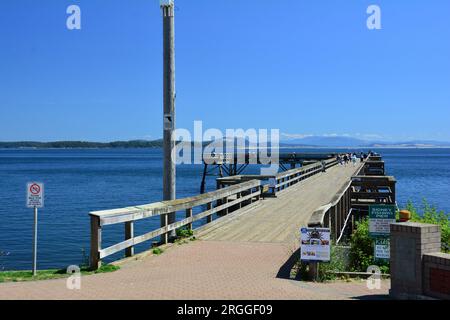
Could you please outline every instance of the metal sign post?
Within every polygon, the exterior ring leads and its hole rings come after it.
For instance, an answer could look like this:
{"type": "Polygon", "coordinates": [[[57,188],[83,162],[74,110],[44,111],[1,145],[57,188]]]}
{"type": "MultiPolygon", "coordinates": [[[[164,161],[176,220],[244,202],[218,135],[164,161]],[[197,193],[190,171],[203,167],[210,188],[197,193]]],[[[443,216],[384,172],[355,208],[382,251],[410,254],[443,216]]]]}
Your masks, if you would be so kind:
{"type": "Polygon", "coordinates": [[[38,208],[36,207],[34,207],[34,227],[33,254],[33,276],[36,276],[37,272],[37,230],[38,212],[38,208]]]}
{"type": "Polygon", "coordinates": [[[38,208],[42,208],[44,205],[44,184],[36,182],[31,182],[27,184],[27,207],[33,208],[34,212],[34,225],[33,248],[33,263],[32,268],[33,276],[37,276],[37,238],[38,216],[38,208]]]}

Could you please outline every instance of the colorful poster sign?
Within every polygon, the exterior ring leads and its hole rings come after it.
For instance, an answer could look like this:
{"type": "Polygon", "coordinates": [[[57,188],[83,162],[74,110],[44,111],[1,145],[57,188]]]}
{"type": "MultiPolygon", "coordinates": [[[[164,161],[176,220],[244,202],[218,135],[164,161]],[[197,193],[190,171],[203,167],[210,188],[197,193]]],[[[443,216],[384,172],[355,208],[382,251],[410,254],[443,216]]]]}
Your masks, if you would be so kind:
{"type": "Polygon", "coordinates": [[[330,228],[301,228],[300,232],[301,234],[301,244],[300,257],[302,261],[320,261],[325,262],[330,261],[330,228]]]}

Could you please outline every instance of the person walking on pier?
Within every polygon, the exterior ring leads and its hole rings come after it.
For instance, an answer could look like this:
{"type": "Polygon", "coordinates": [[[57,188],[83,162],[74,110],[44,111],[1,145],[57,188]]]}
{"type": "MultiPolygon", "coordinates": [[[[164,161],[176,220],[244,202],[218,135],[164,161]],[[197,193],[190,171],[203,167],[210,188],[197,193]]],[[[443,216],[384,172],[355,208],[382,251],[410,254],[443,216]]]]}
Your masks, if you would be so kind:
{"type": "Polygon", "coordinates": [[[354,166],[356,166],[356,163],[357,159],[356,154],[353,154],[351,158],[353,165],[354,166]]]}
{"type": "Polygon", "coordinates": [[[325,173],[326,171],[326,164],[325,160],[323,160],[321,161],[322,167],[322,172],[325,173]]]}

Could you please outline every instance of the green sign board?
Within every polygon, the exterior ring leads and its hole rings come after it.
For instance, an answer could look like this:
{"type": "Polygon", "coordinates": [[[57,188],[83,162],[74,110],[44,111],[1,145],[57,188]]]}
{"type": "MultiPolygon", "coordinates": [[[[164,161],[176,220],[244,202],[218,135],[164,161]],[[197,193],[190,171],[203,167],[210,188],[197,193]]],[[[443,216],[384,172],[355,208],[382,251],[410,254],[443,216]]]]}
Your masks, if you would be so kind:
{"type": "Polygon", "coordinates": [[[374,256],[375,260],[389,260],[390,256],[390,239],[388,238],[381,238],[381,237],[375,239],[374,250],[374,256]]]}
{"type": "Polygon", "coordinates": [[[370,236],[375,237],[385,237],[389,236],[390,232],[390,224],[396,222],[396,205],[370,205],[369,208],[369,232],[370,236]]]}

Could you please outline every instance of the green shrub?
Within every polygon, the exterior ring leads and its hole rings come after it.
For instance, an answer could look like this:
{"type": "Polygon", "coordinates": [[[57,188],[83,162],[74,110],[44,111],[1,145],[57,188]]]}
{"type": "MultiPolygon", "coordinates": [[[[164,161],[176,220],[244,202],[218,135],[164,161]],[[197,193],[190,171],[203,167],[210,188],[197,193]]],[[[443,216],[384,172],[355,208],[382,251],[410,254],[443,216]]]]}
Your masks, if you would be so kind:
{"type": "Polygon", "coordinates": [[[357,222],[356,228],[351,236],[350,241],[350,270],[354,272],[366,272],[368,267],[372,265],[376,265],[380,267],[382,273],[389,273],[389,262],[382,260],[374,261],[374,239],[369,236],[369,222],[368,218],[364,218],[361,222],[357,222]]]}
{"type": "Polygon", "coordinates": [[[193,236],[193,234],[194,234],[192,229],[184,228],[180,228],[176,230],[176,234],[178,238],[187,238],[193,236]]]}
{"type": "Polygon", "coordinates": [[[336,279],[338,276],[333,272],[341,272],[346,271],[345,258],[342,254],[345,254],[343,250],[333,245],[332,244],[330,254],[330,262],[326,263],[319,263],[319,268],[318,273],[319,281],[323,281],[332,280],[336,279]]]}
{"type": "Polygon", "coordinates": [[[158,255],[162,254],[164,252],[163,249],[159,248],[154,248],[152,251],[153,254],[158,255]]]}
{"type": "Polygon", "coordinates": [[[412,215],[411,221],[415,222],[435,224],[439,225],[441,228],[441,241],[443,245],[443,252],[450,252],[450,214],[447,214],[442,211],[438,211],[435,206],[429,205],[425,198],[423,201],[422,210],[420,211],[409,201],[406,209],[410,211],[412,215]]]}
{"type": "MultiPolygon", "coordinates": [[[[364,218],[361,222],[357,223],[355,230],[351,236],[350,241],[351,248],[350,251],[350,267],[351,271],[360,272],[365,272],[370,265],[378,265],[383,273],[389,273],[389,262],[384,260],[374,261],[374,241],[369,235],[369,223],[368,218],[364,218]]],[[[408,202],[406,209],[410,211],[412,215],[411,221],[415,222],[435,224],[441,226],[441,240],[444,245],[443,252],[450,252],[450,215],[436,209],[436,207],[429,205],[425,199],[421,211],[415,208],[411,201],[408,202]]]]}

